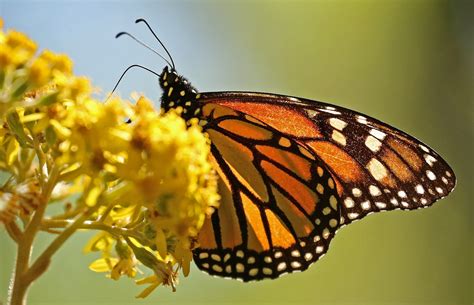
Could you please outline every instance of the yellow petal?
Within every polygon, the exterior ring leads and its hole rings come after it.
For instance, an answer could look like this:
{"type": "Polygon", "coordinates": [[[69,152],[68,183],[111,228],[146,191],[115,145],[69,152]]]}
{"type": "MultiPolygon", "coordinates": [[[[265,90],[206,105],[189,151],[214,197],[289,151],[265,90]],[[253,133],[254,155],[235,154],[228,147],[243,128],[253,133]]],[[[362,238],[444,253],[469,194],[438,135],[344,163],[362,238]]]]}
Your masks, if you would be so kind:
{"type": "Polygon", "coordinates": [[[96,260],[89,265],[89,269],[95,272],[108,272],[112,270],[113,266],[117,264],[118,260],[117,258],[101,258],[96,260]]]}
{"type": "Polygon", "coordinates": [[[7,158],[7,164],[11,166],[16,159],[17,159],[19,150],[19,144],[13,137],[9,142],[7,148],[6,154],[7,158]]]}
{"type": "Polygon", "coordinates": [[[156,231],[155,244],[156,242],[157,251],[161,257],[165,258],[167,255],[167,246],[166,237],[163,231],[164,230],[162,230],[158,228],[156,231]]]}

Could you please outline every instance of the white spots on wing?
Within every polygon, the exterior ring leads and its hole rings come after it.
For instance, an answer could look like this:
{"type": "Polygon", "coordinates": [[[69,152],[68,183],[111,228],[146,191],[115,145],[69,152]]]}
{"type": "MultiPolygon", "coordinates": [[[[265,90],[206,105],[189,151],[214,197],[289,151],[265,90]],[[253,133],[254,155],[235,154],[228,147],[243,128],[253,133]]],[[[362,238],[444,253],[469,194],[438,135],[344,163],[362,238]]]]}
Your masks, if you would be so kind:
{"type": "Polygon", "coordinates": [[[307,115],[311,118],[315,117],[318,113],[317,111],[310,109],[306,109],[306,111],[307,115]]]}
{"type": "Polygon", "coordinates": [[[388,174],[387,170],[383,164],[378,160],[374,158],[372,158],[367,164],[367,168],[371,174],[375,179],[379,181],[386,177],[388,174]]]}
{"type": "Polygon", "coordinates": [[[333,109],[336,109],[333,107],[326,107],[326,109],[319,109],[323,112],[332,114],[336,115],[340,115],[342,113],[333,109]]]}
{"type": "Polygon", "coordinates": [[[321,224],[321,220],[318,218],[317,217],[315,221],[316,225],[320,225],[321,224]]]}
{"type": "Polygon", "coordinates": [[[306,261],[310,261],[313,257],[313,255],[312,254],[308,252],[308,253],[305,254],[304,257],[306,261]]]}
{"type": "Polygon", "coordinates": [[[332,228],[336,227],[338,224],[338,223],[336,219],[330,219],[329,224],[332,228]]]}
{"type": "Polygon", "coordinates": [[[422,185],[421,184],[417,184],[419,185],[416,185],[415,189],[418,194],[424,194],[425,192],[425,191],[422,185]]]}
{"type": "Polygon", "coordinates": [[[206,252],[203,252],[199,254],[199,258],[202,259],[204,259],[208,257],[210,255],[206,252]]]}
{"type": "Polygon", "coordinates": [[[324,192],[324,187],[320,184],[318,182],[316,189],[318,193],[322,195],[324,192]]]}
{"type": "Polygon", "coordinates": [[[432,167],[433,165],[437,160],[437,159],[432,156],[428,154],[424,154],[424,157],[427,164],[432,167]]]}
{"type": "Polygon", "coordinates": [[[383,132],[376,129],[371,129],[369,133],[375,137],[376,138],[382,141],[383,141],[386,136],[387,135],[383,132]]]}
{"type": "Polygon", "coordinates": [[[347,123],[340,119],[336,118],[331,118],[330,117],[329,122],[332,127],[341,131],[347,126],[347,123]]]}
{"type": "Polygon", "coordinates": [[[334,129],[332,133],[332,139],[336,142],[343,146],[347,145],[346,144],[346,138],[342,133],[337,130],[334,129]]]}
{"type": "Polygon", "coordinates": [[[347,197],[344,201],[344,205],[348,208],[350,208],[354,207],[355,203],[353,199],[351,197],[347,197]]]}
{"type": "Polygon", "coordinates": [[[441,178],[443,183],[446,184],[448,184],[448,179],[447,178],[443,176],[442,178],[441,178]]]}
{"type": "Polygon", "coordinates": [[[274,257],[277,258],[279,258],[283,256],[283,253],[280,251],[278,251],[274,253],[274,257]]]}
{"type": "Polygon", "coordinates": [[[271,275],[273,271],[272,270],[272,269],[266,267],[262,269],[263,273],[266,275],[271,275]]]}
{"type": "Polygon", "coordinates": [[[318,165],[317,170],[317,172],[320,178],[321,176],[322,178],[324,171],[321,167],[320,167],[318,165]]]}
{"type": "Polygon", "coordinates": [[[368,123],[367,118],[363,116],[360,115],[356,115],[356,118],[357,122],[362,124],[367,125],[368,123]]]}
{"type": "Polygon", "coordinates": [[[405,191],[402,190],[398,192],[398,196],[401,198],[407,198],[407,195],[405,191]]]}
{"type": "Polygon", "coordinates": [[[391,202],[394,206],[398,206],[398,204],[399,204],[397,199],[395,198],[391,198],[390,200],[390,204],[391,202]]]}
{"type": "Polygon", "coordinates": [[[362,191],[358,188],[354,188],[353,187],[352,192],[355,198],[356,197],[360,197],[362,195],[362,191]]]}
{"type": "Polygon", "coordinates": [[[223,261],[226,262],[231,258],[231,255],[228,253],[224,256],[223,261]]]}
{"type": "Polygon", "coordinates": [[[223,270],[223,268],[221,266],[217,265],[212,265],[212,269],[217,272],[222,272],[223,270]]]}
{"type": "Polygon", "coordinates": [[[209,268],[209,264],[207,263],[203,263],[202,266],[203,268],[208,269],[209,268]]]}
{"type": "Polygon", "coordinates": [[[349,219],[355,219],[360,215],[357,213],[349,213],[348,215],[349,219]]]}
{"type": "Polygon", "coordinates": [[[249,257],[247,261],[248,264],[251,264],[255,263],[255,258],[253,257],[249,257]]]}
{"type": "Polygon", "coordinates": [[[232,271],[232,266],[231,265],[227,265],[225,268],[225,272],[227,273],[231,273],[232,271]]]}
{"type": "Polygon", "coordinates": [[[424,205],[425,205],[429,202],[424,198],[421,198],[420,202],[424,205]]]}
{"type": "Polygon", "coordinates": [[[386,203],[382,202],[375,202],[375,204],[379,209],[383,209],[386,208],[386,203]]]}
{"type": "Polygon", "coordinates": [[[212,254],[211,256],[211,260],[212,259],[215,261],[219,262],[221,261],[221,257],[220,256],[216,254],[212,254]]]}
{"type": "Polygon", "coordinates": [[[362,209],[366,210],[370,210],[371,206],[369,201],[365,201],[361,203],[361,205],[362,209]]]}
{"type": "Polygon", "coordinates": [[[403,207],[408,208],[409,206],[409,204],[407,202],[403,201],[402,200],[401,204],[403,207]]]}
{"type": "Polygon", "coordinates": [[[436,190],[439,194],[443,194],[444,192],[442,188],[441,187],[437,187],[435,188],[436,190]]]}
{"type": "Polygon", "coordinates": [[[448,171],[445,172],[446,176],[450,177],[453,175],[448,171]]]}
{"type": "Polygon", "coordinates": [[[430,152],[428,148],[423,145],[420,144],[419,147],[424,151],[428,153],[430,152]]]}
{"type": "Polygon", "coordinates": [[[369,187],[369,191],[372,196],[380,196],[382,194],[380,190],[377,186],[373,185],[370,185],[369,187]]]}
{"type": "Polygon", "coordinates": [[[331,209],[329,207],[325,207],[322,211],[323,215],[329,215],[331,213],[331,209]]]}
{"type": "Polygon", "coordinates": [[[331,195],[329,201],[332,208],[337,211],[337,202],[338,204],[336,197],[333,195],[331,195]]]}
{"type": "Polygon", "coordinates": [[[286,269],[287,267],[287,266],[285,262],[282,262],[278,264],[277,267],[277,271],[282,271],[286,269]]]}
{"type": "Polygon", "coordinates": [[[236,266],[236,271],[239,273],[243,273],[245,270],[245,268],[243,264],[241,263],[237,263],[236,266]]]}
{"type": "Polygon", "coordinates": [[[301,263],[297,261],[292,261],[290,265],[291,265],[292,268],[299,268],[301,267],[301,263]]]}
{"type": "Polygon", "coordinates": [[[324,251],[324,247],[322,246],[317,246],[315,250],[316,253],[319,254],[323,252],[324,251]]]}
{"type": "Polygon", "coordinates": [[[256,268],[251,268],[253,269],[250,269],[248,274],[250,275],[248,276],[252,276],[252,277],[257,275],[259,270],[256,268]]]}
{"type": "Polygon", "coordinates": [[[265,256],[264,258],[264,262],[267,263],[271,263],[272,262],[272,258],[269,256],[265,256]]]}
{"type": "Polygon", "coordinates": [[[323,238],[326,239],[330,236],[330,230],[329,232],[328,228],[325,228],[322,233],[323,238]]]}
{"type": "Polygon", "coordinates": [[[291,252],[291,256],[296,257],[300,257],[301,255],[299,251],[298,250],[294,250],[291,252]]]}
{"type": "Polygon", "coordinates": [[[426,172],[426,176],[431,180],[434,181],[432,180],[436,180],[436,176],[431,170],[427,170],[426,172]]]}
{"type": "Polygon", "coordinates": [[[382,142],[370,135],[368,136],[367,137],[365,143],[366,147],[367,147],[373,152],[378,152],[380,149],[382,145],[382,142]]]}
{"type": "Polygon", "coordinates": [[[332,178],[329,178],[328,180],[328,184],[329,188],[334,189],[334,182],[332,178]]]}
{"type": "Polygon", "coordinates": [[[236,256],[242,258],[244,257],[244,252],[242,250],[238,250],[236,253],[236,256]]]}

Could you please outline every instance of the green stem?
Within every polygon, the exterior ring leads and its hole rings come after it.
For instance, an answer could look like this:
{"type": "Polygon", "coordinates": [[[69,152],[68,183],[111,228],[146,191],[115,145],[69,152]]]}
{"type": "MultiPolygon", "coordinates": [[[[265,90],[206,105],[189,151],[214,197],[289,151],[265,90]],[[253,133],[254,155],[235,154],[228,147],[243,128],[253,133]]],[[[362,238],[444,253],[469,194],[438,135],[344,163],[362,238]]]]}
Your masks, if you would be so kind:
{"type": "MultiPolygon", "coordinates": [[[[116,237],[126,236],[131,237],[137,240],[144,245],[148,244],[145,237],[140,233],[134,230],[121,227],[114,226],[110,226],[99,221],[85,221],[82,225],[78,226],[78,229],[82,229],[99,230],[107,232],[116,237]]],[[[42,229],[65,228],[73,222],[69,220],[44,220],[41,227],[42,229]]]]}
{"type": "Polygon", "coordinates": [[[28,270],[29,262],[32,250],[33,241],[38,231],[53,189],[59,174],[57,167],[53,167],[51,174],[42,191],[39,206],[31,220],[26,227],[25,231],[17,240],[18,245],[17,250],[17,254],[14,272],[12,275],[12,287],[9,292],[9,305],[22,305],[26,304],[26,299],[27,291],[31,282],[25,280],[25,276],[28,270]]]}

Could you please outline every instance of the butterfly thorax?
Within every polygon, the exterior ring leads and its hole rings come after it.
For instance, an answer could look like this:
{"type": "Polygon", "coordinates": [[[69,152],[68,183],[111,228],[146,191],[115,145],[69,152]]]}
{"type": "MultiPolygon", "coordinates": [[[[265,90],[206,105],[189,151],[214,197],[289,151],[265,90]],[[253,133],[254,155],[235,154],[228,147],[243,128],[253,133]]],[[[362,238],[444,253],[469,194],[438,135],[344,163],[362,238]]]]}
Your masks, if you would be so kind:
{"type": "Polygon", "coordinates": [[[159,82],[163,92],[161,100],[161,108],[166,112],[171,109],[181,107],[182,111],[181,116],[187,121],[198,116],[201,111],[201,107],[198,102],[200,95],[194,87],[182,76],[177,74],[176,70],[172,68],[170,69],[166,66],[160,76],[159,82]]]}

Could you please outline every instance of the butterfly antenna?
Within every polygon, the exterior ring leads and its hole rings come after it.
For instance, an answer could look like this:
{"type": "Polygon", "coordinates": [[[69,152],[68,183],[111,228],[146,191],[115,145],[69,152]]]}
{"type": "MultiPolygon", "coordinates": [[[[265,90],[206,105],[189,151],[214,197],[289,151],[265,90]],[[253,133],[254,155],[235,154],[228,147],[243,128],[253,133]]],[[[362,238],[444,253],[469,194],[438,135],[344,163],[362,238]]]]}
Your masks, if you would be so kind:
{"type": "MultiPolygon", "coordinates": [[[[119,38],[121,36],[125,35],[130,37],[138,43],[151,51],[156,54],[163,59],[166,63],[174,68],[174,63],[172,64],[163,56],[155,50],[137,38],[131,34],[127,32],[119,32],[115,37],[115,38],[119,38]]],[[[169,53],[168,54],[169,56],[169,53]]]]}
{"type": "Polygon", "coordinates": [[[125,70],[120,77],[116,83],[113,89],[106,99],[105,102],[107,102],[113,94],[124,77],[125,75],[130,69],[135,68],[139,68],[147,71],[159,77],[160,77],[160,74],[152,70],[141,65],[135,64],[134,64],[125,69],[125,70]]]}
{"type": "Polygon", "coordinates": [[[163,48],[169,57],[171,61],[173,69],[175,70],[175,65],[172,57],[170,53],[162,42],[155,33],[151,27],[145,19],[141,18],[140,18],[136,20],[135,23],[144,22],[153,35],[163,48]]]}

